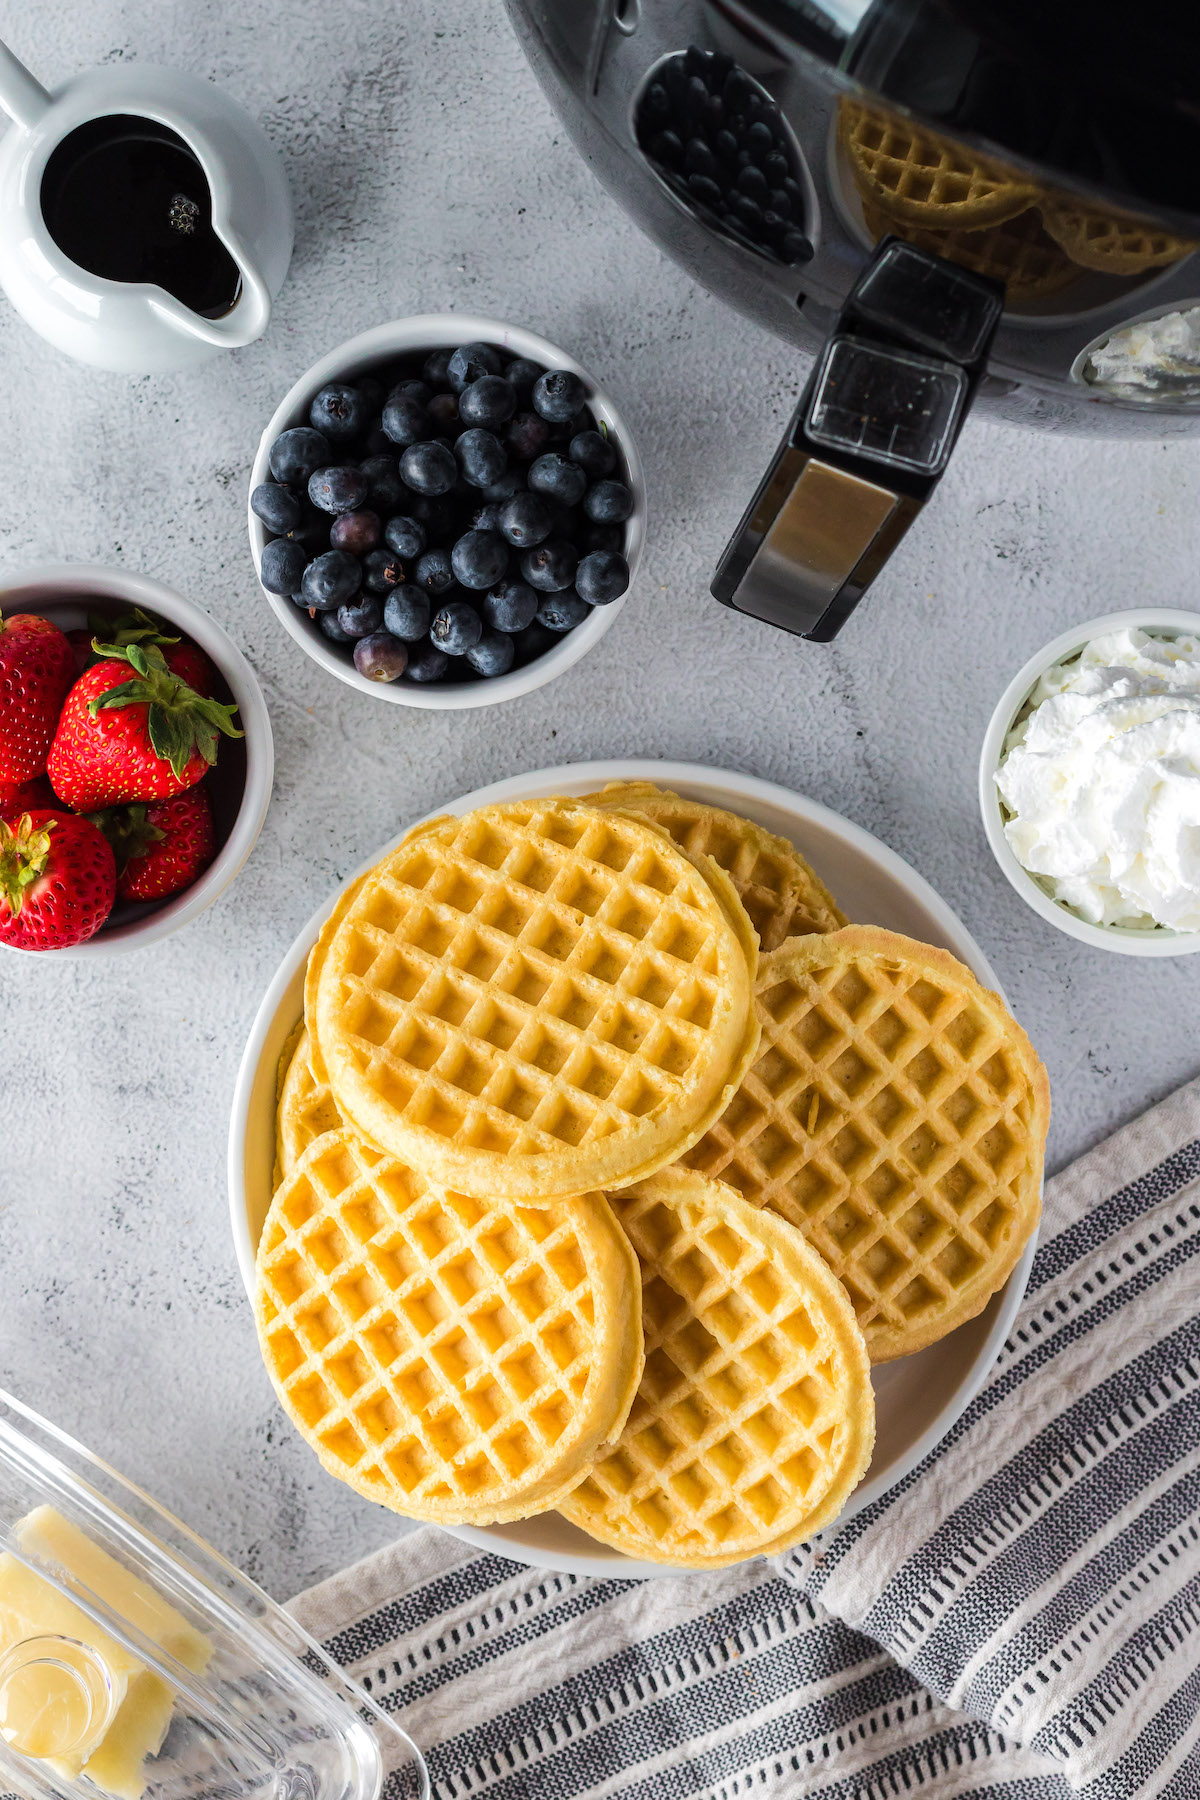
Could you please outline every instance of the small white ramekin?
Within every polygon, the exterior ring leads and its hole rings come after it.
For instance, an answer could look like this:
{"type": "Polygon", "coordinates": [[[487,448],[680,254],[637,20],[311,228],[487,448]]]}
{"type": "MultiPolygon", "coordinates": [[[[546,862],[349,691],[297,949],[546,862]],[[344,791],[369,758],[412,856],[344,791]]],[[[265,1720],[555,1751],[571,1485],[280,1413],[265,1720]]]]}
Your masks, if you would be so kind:
{"type": "Polygon", "coordinates": [[[208,777],[217,834],[218,852],[207,870],[187,889],[152,908],[117,902],[113,917],[92,939],[70,948],[34,953],[0,945],[14,954],[84,958],[140,949],[165,938],[204,911],[235,878],[248,857],[264,822],[271,794],[274,766],[273,739],[268,711],[255,674],[229,634],[199,606],[148,577],[121,569],[82,564],[35,565],[0,577],[0,604],[6,616],[19,612],[43,614],[67,631],[86,624],[89,610],[142,608],[176,627],[210,657],[237,708],[243,739],[221,739],[216,765],[208,777]]]}
{"type": "MultiPolygon", "coordinates": [[[[399,358],[476,341],[498,345],[510,354],[578,374],[588,389],[588,405],[598,420],[605,423],[620,449],[634,506],[626,527],[626,554],[632,588],[645,539],[646,509],[643,469],[629,429],[610,400],[585,368],[551,342],[519,327],[467,315],[447,313],[415,316],[380,325],[338,346],[310,368],[286,394],[264,430],[253,465],[247,499],[248,528],[256,576],[268,536],[262,523],[249,508],[249,494],[270,476],[268,458],[272,442],[286,429],[308,423],[310,403],[322,387],[334,380],[351,381],[399,358]]],[[[261,590],[289,634],[311,658],[338,679],[364,693],[392,703],[433,710],[461,710],[493,704],[525,695],[563,673],[591,649],[613,624],[629,593],[610,605],[596,606],[585,620],[542,655],[525,666],[498,677],[471,682],[410,683],[402,679],[387,684],[360,675],[343,646],[334,645],[307,614],[287,598],[261,590]]]]}
{"type": "Polygon", "coordinates": [[[1110,614],[1085,622],[1058,636],[1026,663],[1004,691],[996,707],[983,740],[979,769],[979,795],[983,823],[991,850],[1003,874],[1018,893],[1039,915],[1071,937],[1096,948],[1132,956],[1153,957],[1178,956],[1200,952],[1200,932],[1179,932],[1163,927],[1148,929],[1093,925],[1053,898],[1019,862],[1004,833],[1005,812],[995,780],[1008,735],[1041,676],[1053,665],[1070,659],[1096,638],[1120,630],[1139,629],[1158,636],[1200,635],[1200,614],[1175,609],[1143,608],[1110,614]]]}

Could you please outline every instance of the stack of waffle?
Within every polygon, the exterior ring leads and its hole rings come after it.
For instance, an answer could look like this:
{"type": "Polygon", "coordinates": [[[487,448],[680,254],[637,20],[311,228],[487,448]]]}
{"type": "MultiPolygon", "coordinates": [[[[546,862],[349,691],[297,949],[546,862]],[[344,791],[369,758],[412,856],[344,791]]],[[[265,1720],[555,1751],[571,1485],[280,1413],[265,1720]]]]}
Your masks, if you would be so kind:
{"type": "Polygon", "coordinates": [[[1198,246],[1142,219],[1092,207],[1068,196],[1052,194],[1022,172],[921,127],[908,118],[846,98],[839,108],[839,140],[861,200],[865,225],[876,241],[891,233],[1006,286],[1009,302],[1025,302],[1053,295],[1087,270],[1118,276],[1134,275],[1181,260],[1198,246]]]}
{"type": "Polygon", "coordinates": [[[875,1433],[870,1364],[924,1347],[978,1312],[1008,1276],[1037,1220],[1048,1095],[1044,1070],[1002,1003],[949,955],[878,929],[848,925],[825,886],[791,845],[736,815],[638,783],[590,797],[517,802],[422,825],[342,896],[309,958],[303,1017],[283,1053],[278,1093],[276,1190],[258,1249],[256,1315],[266,1365],[287,1413],[330,1472],[397,1511],[442,1523],[493,1523],[556,1508],[587,1532],[639,1558],[711,1568],[800,1542],[835,1518],[868,1467],[875,1433]]]}

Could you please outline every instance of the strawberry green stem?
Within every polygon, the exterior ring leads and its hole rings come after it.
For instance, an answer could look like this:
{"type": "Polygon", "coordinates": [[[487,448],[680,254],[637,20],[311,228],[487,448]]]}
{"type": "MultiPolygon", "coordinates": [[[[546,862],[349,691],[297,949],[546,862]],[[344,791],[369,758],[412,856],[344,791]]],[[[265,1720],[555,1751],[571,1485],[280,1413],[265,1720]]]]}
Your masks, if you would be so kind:
{"type": "Polygon", "coordinates": [[[166,835],[163,830],[149,821],[147,804],[142,801],[86,814],[107,839],[114,852],[118,875],[122,874],[131,862],[145,855],[153,843],[162,841],[166,835]]]}
{"type": "Polygon", "coordinates": [[[88,710],[94,719],[100,710],[138,705],[147,706],[146,727],[151,745],[159,759],[169,762],[176,779],[181,779],[194,754],[198,754],[210,767],[215,763],[219,734],[234,738],[245,735],[231,722],[237,707],[202,696],[168,669],[159,646],[152,644],[103,644],[96,642],[93,647],[100,656],[126,662],[140,679],[122,682],[90,700],[88,710]]]}
{"type": "Polygon", "coordinates": [[[44,873],[49,859],[52,832],[55,822],[51,819],[35,830],[30,814],[26,813],[18,820],[15,832],[9,824],[0,821],[0,894],[6,902],[12,919],[19,918],[23,905],[25,893],[44,873]]]}

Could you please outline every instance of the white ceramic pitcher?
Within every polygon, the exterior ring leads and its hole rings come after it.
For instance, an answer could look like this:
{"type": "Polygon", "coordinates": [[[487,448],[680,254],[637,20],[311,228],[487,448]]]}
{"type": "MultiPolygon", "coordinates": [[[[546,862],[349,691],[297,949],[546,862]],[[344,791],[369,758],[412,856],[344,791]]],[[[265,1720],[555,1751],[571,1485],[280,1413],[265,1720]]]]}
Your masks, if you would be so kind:
{"type": "MultiPolygon", "coordinates": [[[[13,120],[0,142],[0,286],[33,329],[69,355],[101,368],[140,375],[184,368],[261,337],[289,263],[294,239],[291,201],[281,159],[258,125],[220,89],[191,75],[133,64],[102,67],[77,76],[54,93],[48,93],[6,47],[0,43],[0,104],[13,120]],[[96,274],[65,253],[47,223],[45,174],[70,165],[83,127],[103,137],[107,128],[97,121],[110,121],[109,132],[146,127],[146,138],[191,154],[207,183],[213,235],[232,261],[228,299],[201,312],[155,281],[96,274]]],[[[170,216],[183,231],[208,230],[202,201],[180,194],[170,216]]]]}

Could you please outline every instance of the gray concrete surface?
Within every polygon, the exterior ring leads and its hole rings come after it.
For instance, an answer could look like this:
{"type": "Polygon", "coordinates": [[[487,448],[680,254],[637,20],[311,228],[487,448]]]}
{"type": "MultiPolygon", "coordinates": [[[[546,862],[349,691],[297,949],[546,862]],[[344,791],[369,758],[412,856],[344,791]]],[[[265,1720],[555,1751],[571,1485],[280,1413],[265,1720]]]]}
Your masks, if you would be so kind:
{"type": "Polygon", "coordinates": [[[1196,450],[1187,443],[1096,444],[972,423],[936,500],[835,648],[811,647],[730,615],[707,598],[708,572],[775,442],[802,379],[795,357],[699,290],[626,221],[569,145],[526,68],[497,0],[223,5],[222,0],[63,0],[55,6],[0,9],[0,32],[50,85],[87,64],[124,58],[185,67],[225,85],[263,120],[288,161],[299,211],[295,262],[265,341],[187,376],[130,381],[68,365],[0,305],[0,568],[60,557],[129,565],[173,583],[231,628],[261,676],[274,721],[279,773],[259,848],[234,888],[197,924],[148,954],[83,965],[5,958],[0,969],[0,1379],[152,1489],[281,1597],[391,1537],[398,1523],[327,1479],[281,1418],[261,1370],[227,1227],[223,1146],[235,1070],[254,1008],[286,945],[333,884],[412,815],[490,780],[557,761],[619,755],[679,757],[756,773],[810,794],[876,832],[929,878],[978,936],[1051,1070],[1056,1102],[1050,1163],[1057,1167],[1200,1069],[1200,958],[1149,963],[1084,950],[1027,911],[991,863],[973,798],[977,747],[993,702],[1020,662],[1077,620],[1141,602],[1188,606],[1196,599],[1196,450]],[[392,316],[447,307],[520,320],[573,350],[607,382],[636,431],[651,479],[651,537],[637,592],[601,648],[554,685],[510,707],[444,716],[383,706],[324,677],[287,639],[258,593],[243,528],[245,478],[261,426],[294,376],[342,338],[392,316]]]}

